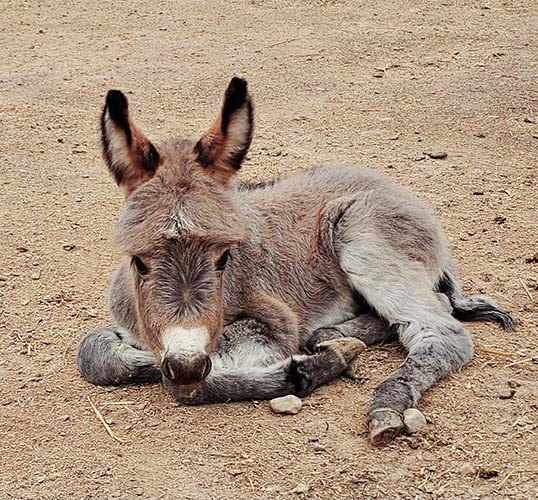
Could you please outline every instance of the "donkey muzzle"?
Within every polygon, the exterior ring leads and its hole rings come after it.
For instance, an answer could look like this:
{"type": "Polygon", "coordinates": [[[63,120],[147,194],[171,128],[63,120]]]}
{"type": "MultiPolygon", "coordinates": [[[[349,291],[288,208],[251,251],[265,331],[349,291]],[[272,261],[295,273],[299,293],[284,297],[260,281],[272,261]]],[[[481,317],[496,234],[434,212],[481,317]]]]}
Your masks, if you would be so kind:
{"type": "Polygon", "coordinates": [[[180,385],[194,385],[204,380],[211,371],[212,365],[210,358],[206,354],[200,353],[193,354],[189,353],[184,354],[174,353],[175,354],[165,356],[161,364],[161,371],[166,378],[175,384],[180,385]]]}

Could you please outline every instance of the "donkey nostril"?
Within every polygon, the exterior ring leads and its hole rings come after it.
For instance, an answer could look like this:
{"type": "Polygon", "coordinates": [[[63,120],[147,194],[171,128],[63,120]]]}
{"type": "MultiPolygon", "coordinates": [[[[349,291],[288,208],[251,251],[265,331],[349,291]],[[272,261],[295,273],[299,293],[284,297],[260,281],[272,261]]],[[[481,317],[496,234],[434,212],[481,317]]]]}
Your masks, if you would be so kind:
{"type": "Polygon", "coordinates": [[[212,368],[212,364],[211,360],[209,356],[207,356],[205,362],[204,370],[203,372],[202,379],[206,378],[209,374],[212,368]]]}
{"type": "Polygon", "coordinates": [[[167,378],[171,380],[175,380],[176,374],[172,368],[169,358],[165,358],[162,363],[161,368],[162,372],[167,378]]]}

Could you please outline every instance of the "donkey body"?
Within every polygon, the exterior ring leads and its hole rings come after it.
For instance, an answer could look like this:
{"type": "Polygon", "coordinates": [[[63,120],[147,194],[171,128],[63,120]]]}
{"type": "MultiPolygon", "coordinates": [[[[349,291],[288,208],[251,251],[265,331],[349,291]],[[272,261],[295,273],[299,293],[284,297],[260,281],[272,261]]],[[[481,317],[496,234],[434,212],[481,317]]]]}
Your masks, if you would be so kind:
{"type": "Polygon", "coordinates": [[[240,184],[233,179],[250,145],[253,127],[252,105],[244,81],[234,77],[227,90],[221,114],[209,131],[198,142],[172,141],[155,148],[130,121],[126,98],[117,91],[109,92],[101,121],[105,162],[128,197],[118,228],[118,243],[126,256],[114,275],[109,295],[109,309],[118,326],[95,330],[82,338],[78,352],[78,365],[86,380],[101,385],[163,380],[166,390],[179,401],[192,404],[271,398],[292,393],[303,396],[345,372],[365,346],[396,336],[409,353],[404,363],[378,386],[367,412],[372,444],[389,442],[403,427],[402,412],[416,405],[422,393],[442,377],[466,364],[473,354],[472,338],[459,320],[488,320],[510,330],[514,324],[510,316],[485,296],[463,297],[445,237],[430,210],[410,193],[385,176],[368,169],[349,166],[320,167],[264,183],[240,184]]]}

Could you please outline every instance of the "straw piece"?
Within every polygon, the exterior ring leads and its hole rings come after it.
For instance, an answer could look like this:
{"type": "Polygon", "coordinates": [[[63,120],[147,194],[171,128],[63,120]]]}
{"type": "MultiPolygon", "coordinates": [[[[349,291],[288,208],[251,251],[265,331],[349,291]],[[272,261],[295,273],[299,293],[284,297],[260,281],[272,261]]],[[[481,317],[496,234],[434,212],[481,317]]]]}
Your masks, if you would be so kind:
{"type": "Polygon", "coordinates": [[[109,425],[106,421],[101,413],[97,408],[92,401],[88,395],[87,398],[94,412],[102,424],[105,428],[110,437],[116,441],[123,444],[128,443],[133,441],[133,439],[127,436],[123,437],[124,436],[119,436],[113,432],[109,425]]]}
{"type": "Polygon", "coordinates": [[[512,353],[508,352],[486,347],[478,346],[476,346],[475,349],[476,351],[503,357],[512,357],[515,355],[512,353]]]}

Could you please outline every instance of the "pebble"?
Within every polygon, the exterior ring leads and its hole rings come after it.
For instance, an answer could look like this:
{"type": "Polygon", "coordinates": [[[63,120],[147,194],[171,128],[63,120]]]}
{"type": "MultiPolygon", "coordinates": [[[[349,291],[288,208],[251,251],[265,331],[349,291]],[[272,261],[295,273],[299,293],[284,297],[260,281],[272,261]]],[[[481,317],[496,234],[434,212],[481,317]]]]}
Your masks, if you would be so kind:
{"type": "Polygon", "coordinates": [[[472,476],[476,475],[477,471],[477,470],[471,463],[467,462],[461,466],[460,470],[462,474],[468,476],[472,476]]]}
{"type": "Polygon", "coordinates": [[[420,429],[426,425],[426,419],[422,413],[418,409],[410,408],[405,410],[403,415],[404,419],[404,423],[406,431],[411,434],[417,433],[420,429]]]}
{"type": "Polygon", "coordinates": [[[281,397],[270,400],[270,406],[273,412],[281,414],[297,414],[301,410],[302,406],[302,401],[297,397],[293,395],[289,395],[281,397]]]}
{"type": "Polygon", "coordinates": [[[499,391],[498,397],[503,400],[510,399],[515,395],[515,389],[511,388],[504,388],[499,391]]]}
{"type": "Polygon", "coordinates": [[[64,421],[66,421],[70,420],[70,416],[68,415],[64,415],[60,416],[60,419],[64,421]]]}
{"type": "Polygon", "coordinates": [[[306,493],[309,491],[309,487],[307,484],[303,483],[300,483],[291,490],[291,493],[301,494],[306,493]]]}
{"type": "Polygon", "coordinates": [[[244,473],[244,471],[239,469],[233,469],[229,471],[229,474],[234,477],[238,476],[244,473]]]}
{"type": "Polygon", "coordinates": [[[137,487],[133,490],[136,496],[142,496],[144,493],[144,488],[140,486],[141,487],[137,487]]]}
{"type": "Polygon", "coordinates": [[[434,151],[436,152],[427,152],[426,154],[432,159],[444,159],[448,156],[446,152],[438,151],[440,152],[434,151]]]}

